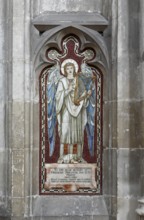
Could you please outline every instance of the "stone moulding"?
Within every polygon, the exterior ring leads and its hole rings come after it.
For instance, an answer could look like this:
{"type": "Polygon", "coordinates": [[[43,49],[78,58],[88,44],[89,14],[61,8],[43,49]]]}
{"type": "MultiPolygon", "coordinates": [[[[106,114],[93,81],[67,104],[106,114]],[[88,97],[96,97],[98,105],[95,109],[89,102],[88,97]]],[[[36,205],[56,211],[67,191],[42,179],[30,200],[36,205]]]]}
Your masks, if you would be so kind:
{"type": "Polygon", "coordinates": [[[100,32],[103,32],[108,25],[108,21],[101,15],[97,13],[92,13],[83,12],[79,13],[55,13],[43,14],[35,18],[34,18],[32,23],[39,32],[43,32],[57,26],[62,25],[66,25],[64,24],[71,25],[76,24],[96,30],[100,32]]]}

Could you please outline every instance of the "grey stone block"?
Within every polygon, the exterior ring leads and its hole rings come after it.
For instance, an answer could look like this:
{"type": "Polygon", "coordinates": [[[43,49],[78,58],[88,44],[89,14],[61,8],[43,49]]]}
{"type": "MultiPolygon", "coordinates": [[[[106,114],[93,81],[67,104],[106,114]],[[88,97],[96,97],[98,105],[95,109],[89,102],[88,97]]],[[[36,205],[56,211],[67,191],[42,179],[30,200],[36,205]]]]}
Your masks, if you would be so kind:
{"type": "Polygon", "coordinates": [[[131,102],[130,98],[129,100],[125,101],[120,101],[118,104],[118,138],[117,136],[118,143],[119,148],[136,148],[141,146],[142,142],[141,140],[142,136],[141,122],[142,118],[141,113],[141,103],[139,102],[131,102]]]}
{"type": "Polygon", "coordinates": [[[25,11],[24,4],[24,0],[18,1],[20,0],[14,0],[13,3],[13,14],[15,17],[19,17],[19,18],[24,16],[25,11]]]}
{"type": "Polygon", "coordinates": [[[104,149],[103,154],[103,192],[104,194],[113,196],[116,195],[117,191],[117,149],[111,148],[106,148],[108,149],[104,149]]]}
{"type": "Polygon", "coordinates": [[[8,220],[10,219],[10,214],[11,216],[10,210],[6,209],[8,208],[4,206],[0,206],[0,220],[4,219],[5,220],[5,219],[8,220]]]}
{"type": "MultiPolygon", "coordinates": [[[[98,216],[93,216],[92,220],[109,220],[109,217],[107,216],[102,216],[96,217],[98,216]]],[[[89,219],[88,218],[88,220],[89,220],[89,219]]],[[[91,220],[91,219],[90,218],[90,220],[91,220]]]]}
{"type": "Polygon", "coordinates": [[[0,220],[11,220],[11,217],[8,217],[0,216],[0,220]]]}
{"type": "MultiPolygon", "coordinates": [[[[40,220],[64,220],[64,218],[62,217],[41,217],[40,220]]],[[[34,219],[35,220],[35,216],[34,219]]],[[[37,220],[37,219],[36,218],[36,220],[37,220]]]]}
{"type": "Polygon", "coordinates": [[[98,0],[97,1],[93,0],[91,0],[91,1],[90,5],[89,2],[86,0],[71,0],[69,1],[65,0],[61,0],[57,2],[57,0],[54,0],[52,3],[51,0],[45,1],[47,0],[42,0],[41,3],[40,7],[40,11],[41,13],[47,11],[58,11],[56,12],[65,11],[76,11],[74,12],[85,11],[93,12],[97,11],[100,12],[102,8],[102,1],[98,0]]]}
{"type": "Polygon", "coordinates": [[[1,169],[0,174],[0,194],[2,201],[3,199],[4,194],[5,196],[6,190],[6,183],[5,185],[6,178],[6,174],[5,170],[6,166],[5,159],[6,161],[6,153],[3,149],[3,151],[0,151],[0,165],[1,169]]]}
{"type": "Polygon", "coordinates": [[[109,216],[109,220],[117,220],[117,217],[115,216],[109,216]]]}
{"type": "Polygon", "coordinates": [[[24,198],[20,197],[18,198],[12,198],[12,216],[22,218],[24,215],[24,198]]]}
{"type": "Polygon", "coordinates": [[[39,148],[39,135],[40,137],[39,132],[39,126],[40,122],[39,121],[39,117],[38,117],[40,113],[39,112],[39,103],[34,103],[33,107],[33,111],[34,117],[37,119],[33,121],[34,125],[34,135],[35,133],[34,140],[34,148],[40,149],[39,148]]]}
{"type": "Polygon", "coordinates": [[[121,197],[120,199],[120,196],[117,200],[118,208],[117,219],[132,220],[139,220],[139,218],[135,211],[137,207],[138,203],[136,198],[132,197],[121,197]]]}
{"type": "Polygon", "coordinates": [[[138,149],[131,150],[129,149],[119,149],[118,152],[118,175],[118,195],[121,197],[132,196],[136,196],[140,195],[140,181],[139,183],[140,177],[140,152],[142,152],[138,149]]]}
{"type": "Polygon", "coordinates": [[[33,215],[36,216],[66,216],[64,217],[71,216],[102,216],[100,215],[108,216],[107,208],[106,207],[105,202],[102,196],[74,196],[76,197],[70,196],[56,196],[42,197],[44,196],[38,197],[38,196],[33,199],[33,215]]]}
{"type": "Polygon", "coordinates": [[[39,149],[34,149],[33,152],[33,170],[35,170],[35,172],[33,172],[32,183],[33,187],[32,188],[33,195],[38,195],[39,193],[39,181],[38,183],[39,175],[39,163],[36,162],[39,161],[39,149]]]}
{"type": "Polygon", "coordinates": [[[65,218],[64,216],[63,220],[108,220],[108,217],[106,216],[101,216],[103,215],[99,216],[84,216],[78,217],[80,216],[71,217],[67,217],[65,218]]]}
{"type": "Polygon", "coordinates": [[[10,220],[32,220],[32,218],[26,218],[23,216],[18,217],[14,216],[12,216],[10,220]]]}
{"type": "Polygon", "coordinates": [[[48,216],[50,217],[32,217],[32,220],[107,220],[109,219],[105,216],[101,216],[99,217],[97,216],[69,216],[65,217],[67,216],[63,217],[52,217],[48,216]]]}

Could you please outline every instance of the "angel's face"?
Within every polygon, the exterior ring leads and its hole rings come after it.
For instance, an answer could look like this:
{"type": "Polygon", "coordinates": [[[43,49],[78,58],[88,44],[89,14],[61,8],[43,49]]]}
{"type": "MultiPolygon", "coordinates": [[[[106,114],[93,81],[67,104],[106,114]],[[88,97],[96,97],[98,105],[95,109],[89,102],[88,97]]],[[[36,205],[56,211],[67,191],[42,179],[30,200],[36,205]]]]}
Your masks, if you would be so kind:
{"type": "Polygon", "coordinates": [[[71,79],[74,77],[74,67],[72,65],[68,65],[67,67],[66,65],[66,70],[67,76],[70,80],[71,79]]]}

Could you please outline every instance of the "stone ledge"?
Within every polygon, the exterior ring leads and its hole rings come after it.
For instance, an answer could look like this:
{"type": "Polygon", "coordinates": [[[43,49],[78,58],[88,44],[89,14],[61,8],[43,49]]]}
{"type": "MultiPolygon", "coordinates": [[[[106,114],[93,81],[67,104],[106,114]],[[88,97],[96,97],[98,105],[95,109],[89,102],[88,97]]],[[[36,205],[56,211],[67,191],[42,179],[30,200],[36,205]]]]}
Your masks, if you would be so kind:
{"type": "Polygon", "coordinates": [[[68,25],[75,24],[85,26],[98,31],[104,31],[104,30],[108,25],[108,21],[101,15],[97,13],[93,13],[82,12],[78,13],[46,13],[34,18],[32,22],[35,27],[36,28],[41,32],[43,32],[59,25],[68,25]]]}

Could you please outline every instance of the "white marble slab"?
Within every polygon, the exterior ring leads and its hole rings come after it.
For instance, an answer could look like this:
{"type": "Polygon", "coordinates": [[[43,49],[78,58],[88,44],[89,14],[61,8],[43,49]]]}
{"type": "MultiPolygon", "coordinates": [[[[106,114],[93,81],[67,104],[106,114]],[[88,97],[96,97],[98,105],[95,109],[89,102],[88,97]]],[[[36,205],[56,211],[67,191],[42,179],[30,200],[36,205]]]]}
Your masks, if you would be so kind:
{"type": "Polygon", "coordinates": [[[70,192],[76,191],[77,189],[81,188],[85,188],[96,189],[96,182],[95,178],[96,166],[95,164],[47,164],[45,165],[46,171],[46,176],[45,189],[48,190],[54,188],[62,188],[67,191],[70,192]]]}

